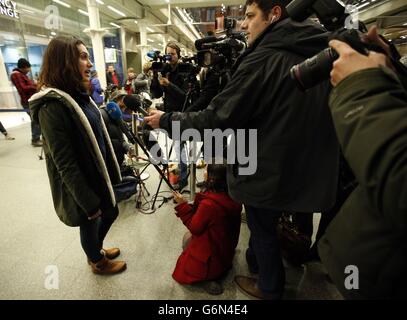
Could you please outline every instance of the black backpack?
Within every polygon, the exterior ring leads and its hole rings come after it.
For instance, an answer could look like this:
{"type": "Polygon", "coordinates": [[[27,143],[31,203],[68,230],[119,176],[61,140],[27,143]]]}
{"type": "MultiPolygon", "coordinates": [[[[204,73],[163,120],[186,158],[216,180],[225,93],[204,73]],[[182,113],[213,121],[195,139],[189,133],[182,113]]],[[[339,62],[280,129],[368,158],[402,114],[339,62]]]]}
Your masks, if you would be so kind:
{"type": "Polygon", "coordinates": [[[122,182],[113,186],[116,198],[117,203],[128,199],[133,195],[137,193],[137,185],[139,181],[137,177],[131,176],[127,176],[123,177],[122,182]]]}

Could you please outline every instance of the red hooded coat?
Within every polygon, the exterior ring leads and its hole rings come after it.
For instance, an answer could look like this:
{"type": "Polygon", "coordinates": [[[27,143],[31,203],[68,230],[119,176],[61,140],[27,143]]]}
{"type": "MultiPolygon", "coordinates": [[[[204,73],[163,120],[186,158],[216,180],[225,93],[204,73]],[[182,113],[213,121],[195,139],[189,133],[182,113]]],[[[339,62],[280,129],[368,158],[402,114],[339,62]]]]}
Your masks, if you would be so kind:
{"type": "Polygon", "coordinates": [[[241,216],[242,206],[231,199],[227,193],[220,193],[206,192],[197,194],[193,206],[186,203],[181,204],[176,207],[177,214],[192,234],[191,241],[178,259],[173,275],[174,280],[182,284],[191,284],[197,282],[208,280],[212,280],[218,278],[231,268],[236,246],[237,246],[240,232],[241,216]]]}

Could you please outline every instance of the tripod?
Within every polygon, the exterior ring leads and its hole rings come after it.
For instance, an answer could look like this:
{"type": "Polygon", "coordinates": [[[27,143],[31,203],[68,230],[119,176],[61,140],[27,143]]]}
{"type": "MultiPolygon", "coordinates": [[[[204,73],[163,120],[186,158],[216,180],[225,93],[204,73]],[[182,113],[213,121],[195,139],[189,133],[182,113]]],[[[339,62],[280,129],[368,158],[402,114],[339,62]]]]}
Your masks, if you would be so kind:
{"type": "MultiPolygon", "coordinates": [[[[133,131],[128,129],[126,125],[120,122],[120,126],[123,132],[132,144],[136,145],[141,148],[144,153],[148,158],[148,162],[145,166],[141,173],[138,171],[139,177],[139,181],[140,191],[137,200],[136,208],[139,208],[142,213],[149,214],[154,213],[155,209],[151,208],[147,210],[141,210],[142,205],[141,200],[144,196],[145,199],[144,192],[149,196],[151,196],[147,189],[142,178],[143,172],[144,174],[149,165],[153,165],[164,181],[165,181],[172,191],[176,191],[174,189],[160,167],[156,164],[154,159],[150,156],[149,152],[143,143],[138,135],[134,134],[133,131]]],[[[136,147],[136,155],[138,155],[138,150],[136,147]]]]}
{"type": "Polygon", "coordinates": [[[41,151],[40,155],[38,155],[40,161],[43,160],[44,160],[44,146],[41,147],[41,151]]]}
{"type": "MultiPolygon", "coordinates": [[[[193,94],[196,90],[196,86],[193,83],[190,75],[188,85],[188,89],[182,108],[181,112],[185,112],[186,108],[188,104],[192,104],[192,100],[193,94]]],[[[192,192],[192,201],[195,196],[195,178],[196,166],[191,165],[189,172],[187,174],[186,179],[190,178],[190,173],[193,172],[192,177],[193,175],[193,181],[190,181],[190,185],[192,192]]],[[[156,192],[154,198],[152,205],[151,210],[155,210],[155,205],[157,201],[158,195],[160,191],[163,179],[162,177],[156,192]]],[[[182,155],[184,147],[187,144],[184,142],[180,142],[180,162],[182,162],[182,155]]],[[[166,203],[175,197],[171,196],[169,197],[163,197],[163,201],[159,207],[160,208],[166,203]]],[[[170,149],[168,161],[171,157],[174,146],[174,142],[173,142],[170,149]]],[[[169,177],[169,168],[167,164],[164,170],[167,170],[167,177],[169,177]]],[[[185,190],[181,193],[191,193],[189,190],[185,190]]]]}

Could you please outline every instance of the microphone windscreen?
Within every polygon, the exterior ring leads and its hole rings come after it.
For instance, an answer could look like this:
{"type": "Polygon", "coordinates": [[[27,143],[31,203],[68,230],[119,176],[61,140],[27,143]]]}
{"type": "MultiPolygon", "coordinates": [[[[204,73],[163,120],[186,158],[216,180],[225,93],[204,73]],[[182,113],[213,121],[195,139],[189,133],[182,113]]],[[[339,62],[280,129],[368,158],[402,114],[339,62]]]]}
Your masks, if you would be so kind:
{"type": "Polygon", "coordinates": [[[219,39],[214,36],[210,36],[208,37],[204,37],[206,38],[199,39],[195,41],[195,46],[197,50],[201,50],[203,49],[202,45],[208,43],[217,42],[219,39]]]}
{"type": "Polygon", "coordinates": [[[148,57],[152,59],[156,59],[157,57],[157,55],[155,51],[149,51],[147,54],[148,57]]]}
{"type": "Polygon", "coordinates": [[[141,105],[141,101],[138,95],[128,95],[124,97],[123,102],[126,106],[128,108],[135,112],[137,112],[139,108],[141,105]]]}
{"type": "Polygon", "coordinates": [[[114,120],[118,120],[122,119],[122,112],[119,106],[114,102],[109,102],[106,107],[107,112],[110,118],[114,120]]]}

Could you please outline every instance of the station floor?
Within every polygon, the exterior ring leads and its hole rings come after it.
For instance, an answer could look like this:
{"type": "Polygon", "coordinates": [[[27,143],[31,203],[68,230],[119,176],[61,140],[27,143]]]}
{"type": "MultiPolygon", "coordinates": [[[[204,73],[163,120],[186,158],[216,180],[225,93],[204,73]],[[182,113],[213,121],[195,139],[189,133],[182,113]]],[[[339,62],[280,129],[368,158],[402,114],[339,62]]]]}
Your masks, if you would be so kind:
{"type": "MultiPolygon", "coordinates": [[[[29,122],[7,130],[16,140],[7,142],[1,134],[0,136],[0,299],[7,300],[51,300],[55,299],[80,300],[103,300],[107,299],[130,300],[213,300],[242,300],[250,299],[238,290],[233,282],[234,274],[250,275],[245,261],[244,254],[248,241],[249,231],[246,224],[242,222],[240,240],[236,252],[233,268],[223,282],[224,292],[221,296],[210,296],[199,286],[183,286],[175,282],[171,276],[177,259],[181,252],[181,244],[186,228],[174,213],[174,205],[171,201],[165,204],[153,214],[144,214],[135,208],[135,196],[120,204],[120,214],[109,233],[104,247],[119,246],[122,252],[121,258],[127,262],[128,268],[123,274],[112,276],[100,276],[92,274],[80,245],[78,228],[69,228],[59,221],[54,211],[44,160],[39,160],[41,149],[32,147],[30,143],[30,129],[29,122]],[[50,275],[54,280],[50,285],[50,275]]],[[[300,268],[294,268],[286,264],[286,286],[285,299],[310,299],[333,300],[342,299],[335,287],[327,280],[323,265],[314,261],[300,268]]],[[[158,174],[153,167],[148,168],[150,178],[145,181],[148,191],[154,195],[159,181],[158,174]]],[[[202,170],[198,170],[197,176],[202,178],[202,170]]],[[[319,217],[315,214],[315,228],[319,217]]],[[[169,190],[164,186],[161,190],[169,190]]]]}

